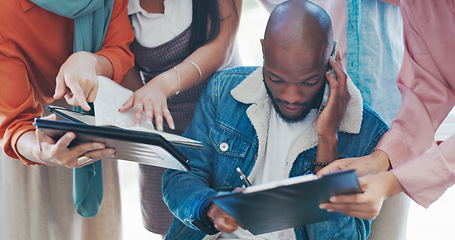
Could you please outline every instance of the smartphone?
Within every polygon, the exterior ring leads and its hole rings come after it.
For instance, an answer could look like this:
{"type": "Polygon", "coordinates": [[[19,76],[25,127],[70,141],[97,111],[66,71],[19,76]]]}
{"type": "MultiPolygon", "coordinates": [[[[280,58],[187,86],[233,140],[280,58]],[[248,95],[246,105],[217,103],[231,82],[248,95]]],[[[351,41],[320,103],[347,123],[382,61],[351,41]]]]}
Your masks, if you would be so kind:
{"type": "MultiPolygon", "coordinates": [[[[329,97],[330,91],[330,85],[327,79],[326,81],[324,91],[321,103],[318,109],[318,115],[322,112],[326,105],[329,97]]],[[[337,53],[337,41],[334,41],[334,45],[331,57],[335,58],[337,53]]],[[[336,75],[333,69],[329,63],[329,70],[336,78],[336,75]]]]}

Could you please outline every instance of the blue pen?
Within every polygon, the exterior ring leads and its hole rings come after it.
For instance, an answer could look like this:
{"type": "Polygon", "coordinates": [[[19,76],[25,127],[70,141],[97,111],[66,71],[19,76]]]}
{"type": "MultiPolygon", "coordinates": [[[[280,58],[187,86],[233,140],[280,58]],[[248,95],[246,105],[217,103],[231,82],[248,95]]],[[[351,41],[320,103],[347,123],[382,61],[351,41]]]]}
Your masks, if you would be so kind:
{"type": "Polygon", "coordinates": [[[246,187],[248,187],[252,185],[249,181],[245,175],[238,166],[237,169],[236,169],[241,180],[245,186],[246,187]]]}

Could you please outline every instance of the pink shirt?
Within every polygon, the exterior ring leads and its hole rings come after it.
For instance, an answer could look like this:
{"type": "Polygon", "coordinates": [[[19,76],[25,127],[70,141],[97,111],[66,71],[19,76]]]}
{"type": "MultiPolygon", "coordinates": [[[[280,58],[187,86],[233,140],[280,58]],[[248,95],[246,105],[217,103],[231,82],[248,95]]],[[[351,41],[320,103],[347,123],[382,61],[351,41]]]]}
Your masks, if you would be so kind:
{"type": "Polygon", "coordinates": [[[393,172],[405,189],[407,194],[422,206],[427,207],[444,193],[446,189],[455,183],[455,134],[438,146],[433,139],[437,129],[453,107],[455,102],[455,0],[436,1],[432,0],[402,0],[401,5],[405,46],[403,63],[397,79],[397,85],[402,95],[402,105],[396,120],[392,123],[391,128],[384,136],[377,147],[387,153],[393,167],[393,172]]]}

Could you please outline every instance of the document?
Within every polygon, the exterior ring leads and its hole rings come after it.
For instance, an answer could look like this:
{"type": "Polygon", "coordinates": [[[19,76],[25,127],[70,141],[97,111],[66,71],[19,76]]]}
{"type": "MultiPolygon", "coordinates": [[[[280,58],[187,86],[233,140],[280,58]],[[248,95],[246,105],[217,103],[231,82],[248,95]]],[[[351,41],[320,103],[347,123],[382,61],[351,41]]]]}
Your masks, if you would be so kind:
{"type": "Polygon", "coordinates": [[[318,207],[320,203],[328,202],[330,196],[357,193],[361,193],[361,188],[358,182],[357,174],[355,170],[347,170],[326,175],[321,178],[311,175],[300,176],[269,183],[247,187],[244,192],[221,193],[214,196],[213,201],[248,230],[255,235],[296,227],[347,216],[338,212],[328,212],[318,207]]]}
{"type": "Polygon", "coordinates": [[[99,88],[94,104],[95,108],[95,116],[91,116],[86,114],[73,111],[62,107],[52,106],[46,106],[49,111],[72,122],[70,122],[35,119],[35,126],[53,138],[58,139],[67,132],[71,131],[76,133],[76,138],[73,144],[80,144],[86,142],[100,142],[105,143],[107,147],[115,148],[116,152],[116,159],[138,162],[138,163],[186,171],[190,170],[187,159],[175,146],[187,147],[204,150],[204,146],[198,141],[182,137],[178,135],[161,132],[156,130],[152,126],[146,125],[143,120],[140,126],[136,126],[134,120],[134,112],[132,108],[122,113],[118,111],[127,100],[134,93],[130,90],[125,88],[105,77],[98,76],[99,88]]]}

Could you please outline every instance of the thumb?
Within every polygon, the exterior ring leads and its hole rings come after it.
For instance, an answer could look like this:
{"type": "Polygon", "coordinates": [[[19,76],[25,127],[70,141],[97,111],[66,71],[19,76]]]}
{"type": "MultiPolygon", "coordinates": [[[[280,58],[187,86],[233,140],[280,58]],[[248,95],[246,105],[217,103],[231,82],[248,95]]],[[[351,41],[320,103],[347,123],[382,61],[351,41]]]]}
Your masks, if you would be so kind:
{"type": "Polygon", "coordinates": [[[43,117],[40,119],[51,120],[56,120],[57,118],[58,117],[54,114],[50,114],[50,115],[43,117]]]}
{"type": "Polygon", "coordinates": [[[53,98],[55,99],[59,99],[63,97],[65,93],[65,83],[63,75],[59,72],[59,73],[56,78],[56,83],[55,92],[53,98]]]}

